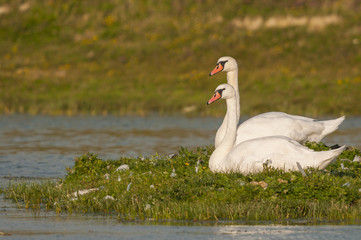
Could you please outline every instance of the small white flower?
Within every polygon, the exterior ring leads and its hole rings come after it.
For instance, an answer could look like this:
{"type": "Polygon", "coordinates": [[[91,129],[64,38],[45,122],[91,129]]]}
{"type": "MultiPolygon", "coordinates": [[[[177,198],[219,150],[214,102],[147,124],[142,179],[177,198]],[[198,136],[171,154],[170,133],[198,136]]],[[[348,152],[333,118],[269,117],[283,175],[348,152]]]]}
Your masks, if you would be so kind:
{"type": "Polygon", "coordinates": [[[239,182],[240,186],[243,186],[247,183],[241,180],[239,182]]]}
{"type": "Polygon", "coordinates": [[[104,197],[104,200],[115,200],[114,197],[113,197],[109,195],[108,195],[104,197]]]}
{"type": "Polygon", "coordinates": [[[171,154],[167,156],[169,157],[167,158],[172,159],[178,155],[176,154],[171,154]]]}
{"type": "Polygon", "coordinates": [[[133,183],[129,183],[127,187],[126,191],[129,191],[132,184],[133,183]]]}
{"type": "Polygon", "coordinates": [[[150,185],[150,188],[153,189],[154,189],[154,185],[150,185]]]}
{"type": "Polygon", "coordinates": [[[129,170],[129,165],[124,164],[120,166],[114,171],[125,171],[129,170]]]}
{"type": "Polygon", "coordinates": [[[361,162],[361,156],[355,155],[355,158],[354,156],[353,162],[361,162]]]}
{"type": "Polygon", "coordinates": [[[143,209],[145,210],[149,210],[151,208],[150,204],[146,204],[145,208],[143,209]]]}
{"type": "Polygon", "coordinates": [[[85,189],[77,191],[71,194],[68,194],[68,197],[74,196],[75,198],[81,195],[84,195],[94,191],[100,190],[97,188],[93,188],[91,189],[85,189]]]}
{"type": "Polygon", "coordinates": [[[108,174],[107,172],[104,176],[105,179],[108,180],[110,176],[109,172],[108,174]]]}
{"type": "Polygon", "coordinates": [[[173,178],[177,176],[176,172],[175,174],[175,169],[173,169],[172,174],[171,172],[170,177],[174,177],[173,178]]]}
{"type": "Polygon", "coordinates": [[[341,169],[344,170],[348,170],[348,168],[344,167],[344,165],[345,164],[341,163],[341,169]]]}

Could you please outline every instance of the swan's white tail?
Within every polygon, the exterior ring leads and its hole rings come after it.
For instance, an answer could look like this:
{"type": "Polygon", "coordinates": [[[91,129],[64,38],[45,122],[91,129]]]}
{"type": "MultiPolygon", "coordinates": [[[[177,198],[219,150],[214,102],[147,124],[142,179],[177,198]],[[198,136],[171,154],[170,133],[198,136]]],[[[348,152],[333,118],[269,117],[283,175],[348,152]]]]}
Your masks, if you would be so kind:
{"type": "Polygon", "coordinates": [[[340,124],[345,120],[345,116],[342,116],[342,117],[335,119],[323,121],[319,121],[319,123],[322,123],[324,127],[324,129],[320,135],[311,135],[309,141],[320,142],[324,137],[333,132],[337,130],[340,124]]]}
{"type": "Polygon", "coordinates": [[[327,167],[328,165],[332,164],[341,153],[345,150],[346,146],[344,145],[339,148],[331,150],[319,152],[319,153],[324,155],[325,159],[324,159],[320,162],[319,169],[323,169],[327,167]]]}

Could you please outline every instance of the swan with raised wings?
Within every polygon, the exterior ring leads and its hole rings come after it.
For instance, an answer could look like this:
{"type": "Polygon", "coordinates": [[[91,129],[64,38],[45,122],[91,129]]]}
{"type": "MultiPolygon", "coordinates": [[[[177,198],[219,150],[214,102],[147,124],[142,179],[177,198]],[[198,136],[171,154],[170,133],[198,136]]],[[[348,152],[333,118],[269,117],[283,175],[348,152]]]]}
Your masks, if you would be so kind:
{"type": "Polygon", "coordinates": [[[255,173],[263,170],[265,163],[269,166],[287,171],[298,169],[297,162],[304,168],[309,167],[324,169],[330,164],[339,156],[346,146],[343,146],[337,149],[326,151],[317,152],[307,148],[296,141],[284,136],[274,136],[262,137],[248,140],[235,145],[237,128],[237,96],[236,92],[232,86],[228,84],[222,84],[217,87],[213,96],[206,104],[210,104],[220,99],[226,99],[227,106],[227,110],[225,118],[226,124],[225,135],[221,142],[216,148],[212,154],[209,161],[209,167],[212,172],[239,172],[244,174],[255,173]]]}
{"type": "MultiPolygon", "coordinates": [[[[268,112],[253,117],[247,120],[238,126],[237,132],[236,145],[249,139],[267,136],[274,136],[279,135],[288,137],[298,142],[302,143],[309,141],[319,142],[327,135],[337,130],[340,124],[344,121],[345,117],[343,116],[339,118],[325,121],[318,121],[314,119],[280,112],[268,112]]],[[[222,71],[227,72],[227,83],[233,87],[235,91],[237,124],[240,118],[240,103],[238,85],[238,66],[236,61],[234,58],[227,56],[219,58],[216,66],[209,75],[212,76],[222,71]]],[[[225,117],[223,122],[216,135],[215,142],[216,147],[219,145],[225,135],[227,117],[225,117]]]]}

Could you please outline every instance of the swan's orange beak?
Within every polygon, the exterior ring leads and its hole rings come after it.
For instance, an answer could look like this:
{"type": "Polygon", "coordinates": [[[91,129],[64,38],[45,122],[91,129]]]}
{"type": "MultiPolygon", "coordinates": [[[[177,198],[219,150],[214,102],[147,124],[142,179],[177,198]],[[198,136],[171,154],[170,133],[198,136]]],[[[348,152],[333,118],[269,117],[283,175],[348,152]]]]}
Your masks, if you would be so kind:
{"type": "Polygon", "coordinates": [[[207,105],[211,104],[216,101],[220,99],[222,97],[220,93],[220,92],[217,91],[207,103],[207,105]]]}
{"type": "Polygon", "coordinates": [[[214,69],[209,73],[209,76],[212,76],[220,72],[224,69],[223,65],[220,63],[218,63],[214,69]]]}

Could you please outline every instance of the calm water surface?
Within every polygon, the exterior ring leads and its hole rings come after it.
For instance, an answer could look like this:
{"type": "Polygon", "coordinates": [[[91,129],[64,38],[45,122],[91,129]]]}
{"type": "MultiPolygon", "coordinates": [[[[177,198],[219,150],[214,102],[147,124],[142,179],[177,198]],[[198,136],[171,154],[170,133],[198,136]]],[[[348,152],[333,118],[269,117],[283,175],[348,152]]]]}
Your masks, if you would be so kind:
{"type": "MultiPolygon", "coordinates": [[[[116,159],[122,156],[152,155],[156,153],[163,155],[176,153],[182,145],[194,150],[197,146],[204,146],[213,144],[215,132],[221,123],[222,118],[199,118],[165,117],[154,116],[145,118],[133,117],[116,117],[112,116],[100,117],[80,117],[11,115],[13,116],[0,116],[0,187],[8,183],[10,177],[51,178],[63,177],[66,173],[65,168],[73,166],[74,157],[88,152],[92,152],[105,159],[116,159]]],[[[221,224],[209,226],[202,224],[187,225],[183,224],[163,225],[122,223],[113,218],[84,215],[70,215],[62,216],[39,212],[35,213],[17,208],[15,204],[3,199],[0,194],[0,234],[5,233],[4,239],[332,239],[361,239],[361,226],[357,225],[315,226],[288,226],[267,224],[263,225],[239,225],[221,224]]],[[[361,117],[346,119],[339,130],[325,139],[326,144],[343,144],[361,147],[361,117]]]]}
{"type": "MultiPolygon", "coordinates": [[[[182,145],[194,150],[198,146],[206,146],[214,143],[215,132],[222,122],[222,118],[200,118],[166,117],[153,116],[144,118],[136,117],[117,117],[111,116],[81,117],[12,115],[0,117],[0,176],[50,177],[63,177],[66,173],[64,168],[73,166],[74,157],[90,152],[94,153],[104,159],[116,159],[122,156],[136,156],[141,155],[146,156],[158,153],[164,155],[176,153],[182,145]]],[[[346,119],[339,130],[326,138],[325,142],[329,144],[343,144],[361,147],[361,117],[346,119]]]]}
{"type": "Polygon", "coordinates": [[[22,209],[15,208],[13,203],[0,198],[0,231],[6,234],[3,238],[12,240],[19,239],[32,239],[36,240],[45,239],[79,239],[83,240],[100,239],[114,239],[155,240],[170,239],[174,240],[183,239],[245,239],[250,240],[277,239],[294,240],[298,239],[303,240],[313,239],[322,240],[359,240],[361,236],[361,225],[278,225],[267,223],[252,225],[243,223],[237,224],[224,222],[216,223],[169,223],[159,224],[140,222],[142,223],[124,223],[110,217],[86,215],[57,215],[50,213],[39,212],[35,213],[22,209]]]}
{"type": "Polygon", "coordinates": [[[111,116],[103,117],[99,116],[95,117],[34,116],[20,115],[0,116],[0,159],[1,165],[0,176],[52,177],[60,177],[65,175],[65,167],[73,165],[74,157],[91,152],[104,159],[116,159],[122,156],[146,156],[158,153],[163,155],[176,153],[181,146],[193,148],[212,144],[215,130],[220,123],[221,119],[207,118],[156,117],[141,118],[137,117],[115,117],[111,116]]]}

